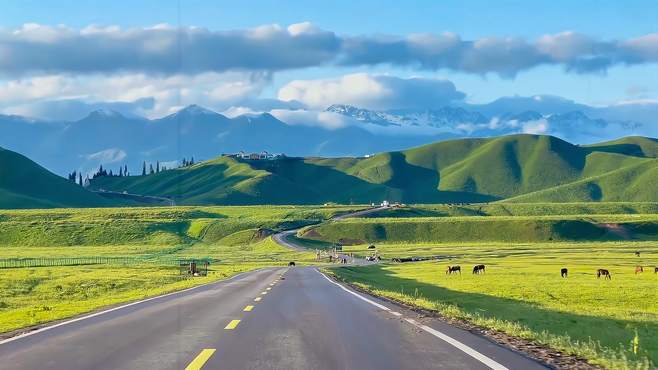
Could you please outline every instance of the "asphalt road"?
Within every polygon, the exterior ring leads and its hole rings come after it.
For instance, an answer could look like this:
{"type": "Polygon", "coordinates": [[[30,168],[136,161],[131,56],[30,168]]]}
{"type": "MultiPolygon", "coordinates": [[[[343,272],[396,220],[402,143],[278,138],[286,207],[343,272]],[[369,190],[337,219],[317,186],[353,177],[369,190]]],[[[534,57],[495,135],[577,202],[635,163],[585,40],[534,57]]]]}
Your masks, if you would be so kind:
{"type": "Polygon", "coordinates": [[[203,286],[115,309],[0,343],[0,368],[17,370],[26,369],[88,370],[123,369],[357,369],[543,369],[542,365],[478,336],[432,319],[419,318],[414,313],[376,299],[353,292],[330,280],[311,267],[283,268],[260,270],[238,276],[232,279],[203,286]]]}
{"type": "MultiPolygon", "coordinates": [[[[307,251],[307,249],[288,240],[287,237],[291,235],[295,234],[302,228],[297,228],[284,231],[273,235],[273,238],[278,244],[296,251],[307,251]]],[[[375,207],[362,210],[333,217],[331,220],[337,221],[338,220],[342,220],[348,218],[365,216],[366,215],[373,213],[389,208],[390,207],[375,207]]]]}

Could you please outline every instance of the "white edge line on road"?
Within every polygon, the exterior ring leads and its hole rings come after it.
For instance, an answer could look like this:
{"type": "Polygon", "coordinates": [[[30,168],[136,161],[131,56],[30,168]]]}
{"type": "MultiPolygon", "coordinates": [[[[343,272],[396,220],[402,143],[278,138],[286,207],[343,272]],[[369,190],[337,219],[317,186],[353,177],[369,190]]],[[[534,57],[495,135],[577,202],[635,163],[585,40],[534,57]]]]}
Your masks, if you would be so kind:
{"type": "MultiPolygon", "coordinates": [[[[458,349],[492,369],[497,370],[509,370],[508,368],[472,348],[449,336],[441,332],[426,325],[424,325],[412,319],[404,318],[406,322],[442,340],[458,349]]],[[[378,308],[391,313],[396,316],[402,316],[400,313],[393,311],[387,307],[357,293],[332,280],[320,271],[316,269],[326,280],[352,295],[378,308]]]]}
{"type": "Polygon", "coordinates": [[[105,310],[80,317],[55,324],[14,336],[0,341],[0,345],[15,341],[30,336],[73,323],[88,319],[119,310],[144,303],[150,301],[166,297],[173,295],[180,294],[201,288],[209,285],[216,284],[233,280],[243,275],[259,271],[265,271],[270,268],[264,268],[255,270],[242,272],[227,279],[211,282],[177,291],[172,292],[161,295],[148,298],[105,310]]]}

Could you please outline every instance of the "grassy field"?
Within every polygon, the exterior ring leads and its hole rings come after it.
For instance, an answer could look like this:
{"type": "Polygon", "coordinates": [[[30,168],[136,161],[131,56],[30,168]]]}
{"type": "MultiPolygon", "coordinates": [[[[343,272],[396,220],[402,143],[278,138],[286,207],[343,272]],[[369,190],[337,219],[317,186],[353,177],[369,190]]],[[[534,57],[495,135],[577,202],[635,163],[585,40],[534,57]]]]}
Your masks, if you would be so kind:
{"type": "MultiPolygon", "coordinates": [[[[330,270],[339,278],[384,296],[438,312],[446,316],[463,319],[513,335],[534,340],[558,349],[588,358],[593,362],[614,369],[649,369],[658,363],[658,279],[652,270],[636,275],[633,268],[637,265],[652,266],[658,264],[658,242],[647,242],[487,244],[398,245],[384,244],[377,246],[378,253],[385,258],[412,256],[440,256],[448,259],[439,261],[338,268],[330,270]],[[595,272],[599,267],[611,270],[612,281],[596,279],[595,272]],[[446,276],[445,271],[447,265],[461,265],[464,275],[446,276]],[[475,264],[486,263],[487,269],[485,275],[471,275],[470,268],[475,264]],[[569,277],[563,280],[559,274],[562,267],[569,268],[569,277]],[[632,342],[637,333],[639,344],[637,355],[633,351],[632,342]],[[633,255],[637,249],[642,252],[640,258],[633,255]]],[[[361,255],[372,254],[364,245],[343,247],[345,251],[361,255]]]]}
{"type": "Polygon", "coordinates": [[[635,214],[625,215],[610,215],[529,216],[447,217],[357,218],[326,223],[316,226],[306,228],[301,234],[304,238],[340,243],[346,245],[384,242],[395,243],[467,242],[472,241],[509,242],[581,241],[593,240],[658,239],[658,214],[635,214]]]}
{"type": "Polygon", "coordinates": [[[312,252],[295,252],[278,245],[258,230],[276,231],[294,226],[317,222],[358,207],[262,207],[201,207],[39,210],[0,211],[0,260],[42,259],[93,258],[117,259],[116,262],[92,265],[0,269],[0,333],[71,316],[112,304],[134,300],[221,279],[240,272],[266,266],[282,266],[292,260],[302,264],[316,261],[312,252]],[[213,260],[208,277],[191,278],[179,275],[178,259],[208,258],[213,260]]]}

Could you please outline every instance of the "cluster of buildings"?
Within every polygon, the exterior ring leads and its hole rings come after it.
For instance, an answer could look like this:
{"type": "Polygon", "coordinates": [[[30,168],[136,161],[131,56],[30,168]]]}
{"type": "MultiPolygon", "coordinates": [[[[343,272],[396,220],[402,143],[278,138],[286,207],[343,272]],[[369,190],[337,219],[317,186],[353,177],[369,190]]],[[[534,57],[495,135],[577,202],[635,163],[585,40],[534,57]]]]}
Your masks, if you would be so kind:
{"type": "Polygon", "coordinates": [[[258,152],[260,153],[249,153],[242,151],[232,154],[223,154],[226,156],[239,159],[252,160],[272,160],[280,158],[285,157],[285,155],[281,153],[277,154],[270,153],[266,151],[258,152]]]}

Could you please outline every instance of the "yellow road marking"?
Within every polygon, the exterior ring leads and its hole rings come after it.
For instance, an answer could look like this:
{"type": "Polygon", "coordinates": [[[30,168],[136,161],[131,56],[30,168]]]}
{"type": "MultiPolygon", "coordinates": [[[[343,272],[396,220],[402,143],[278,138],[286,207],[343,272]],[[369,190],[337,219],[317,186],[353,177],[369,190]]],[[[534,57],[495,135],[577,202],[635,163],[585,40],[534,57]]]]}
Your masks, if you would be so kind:
{"type": "Polygon", "coordinates": [[[244,309],[243,311],[248,312],[253,310],[254,306],[252,305],[247,305],[244,309]]]}
{"type": "Polygon", "coordinates": [[[225,328],[225,330],[232,330],[236,328],[240,322],[242,320],[232,320],[225,328]]]}
{"type": "Polygon", "coordinates": [[[202,368],[202,367],[209,359],[214,353],[217,349],[203,349],[197,356],[185,369],[186,370],[198,370],[202,368]]]}
{"type": "Polygon", "coordinates": [[[261,297],[258,297],[253,300],[257,302],[260,301],[261,301],[261,297]]]}

